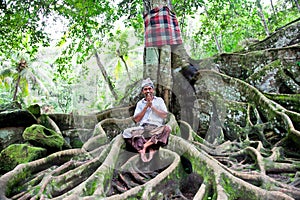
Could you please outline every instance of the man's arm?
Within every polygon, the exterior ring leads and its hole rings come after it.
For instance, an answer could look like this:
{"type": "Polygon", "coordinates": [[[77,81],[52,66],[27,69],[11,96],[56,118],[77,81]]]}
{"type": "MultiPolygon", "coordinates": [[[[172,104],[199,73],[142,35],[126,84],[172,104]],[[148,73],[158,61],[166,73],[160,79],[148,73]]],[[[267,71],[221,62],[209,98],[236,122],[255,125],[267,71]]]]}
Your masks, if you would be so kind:
{"type": "Polygon", "coordinates": [[[168,115],[168,111],[164,101],[162,98],[158,97],[157,99],[159,103],[158,103],[158,107],[156,107],[157,105],[155,104],[156,105],[151,107],[152,111],[156,113],[156,115],[157,115],[162,118],[165,119],[168,115]]]}
{"type": "Polygon", "coordinates": [[[137,122],[140,122],[141,120],[144,116],[146,112],[148,107],[152,109],[152,111],[156,113],[156,115],[157,115],[162,118],[165,119],[167,116],[168,114],[169,113],[163,110],[161,110],[152,105],[152,102],[148,102],[146,106],[143,108],[141,112],[134,116],[134,120],[137,122]]]}
{"type": "Polygon", "coordinates": [[[167,117],[168,114],[169,113],[162,110],[157,109],[157,108],[153,106],[151,107],[152,111],[153,111],[160,117],[164,119],[167,117]]]}
{"type": "MultiPolygon", "coordinates": [[[[166,106],[162,99],[161,98],[161,102],[160,103],[162,107],[162,109],[158,108],[157,108],[152,104],[152,100],[147,100],[147,103],[141,111],[141,112],[138,113],[134,115],[134,121],[137,123],[141,121],[147,111],[148,108],[153,109],[151,110],[157,114],[155,115],[157,115],[162,118],[164,119],[166,118],[168,114],[166,106]]],[[[141,105],[136,105],[139,106],[141,105]]]]}
{"type": "Polygon", "coordinates": [[[134,116],[134,121],[137,123],[141,121],[141,120],[144,116],[146,112],[148,107],[147,106],[147,105],[141,110],[142,111],[134,116]]]}

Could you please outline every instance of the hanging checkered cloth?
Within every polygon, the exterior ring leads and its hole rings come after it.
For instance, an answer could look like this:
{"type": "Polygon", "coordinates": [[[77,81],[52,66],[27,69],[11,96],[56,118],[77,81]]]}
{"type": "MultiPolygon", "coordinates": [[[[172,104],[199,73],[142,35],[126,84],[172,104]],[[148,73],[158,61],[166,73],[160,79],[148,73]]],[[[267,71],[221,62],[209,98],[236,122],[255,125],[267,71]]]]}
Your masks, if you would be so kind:
{"type": "Polygon", "coordinates": [[[145,47],[161,46],[166,45],[171,45],[182,44],[182,40],[179,25],[177,19],[175,15],[167,6],[162,6],[164,7],[157,7],[153,9],[148,13],[144,14],[145,36],[145,47]]]}

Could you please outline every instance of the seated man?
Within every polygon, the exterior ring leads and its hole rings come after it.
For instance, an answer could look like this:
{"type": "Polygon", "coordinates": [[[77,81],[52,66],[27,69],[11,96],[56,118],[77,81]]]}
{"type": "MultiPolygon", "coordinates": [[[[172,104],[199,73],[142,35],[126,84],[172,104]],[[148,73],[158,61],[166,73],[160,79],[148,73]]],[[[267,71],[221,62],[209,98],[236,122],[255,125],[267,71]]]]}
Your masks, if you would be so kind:
{"type": "Polygon", "coordinates": [[[167,145],[169,136],[171,131],[171,127],[167,125],[163,125],[164,121],[168,114],[166,106],[163,99],[159,97],[154,96],[154,86],[152,81],[148,78],[142,82],[142,92],[146,97],[138,102],[134,114],[134,119],[139,125],[138,127],[128,128],[123,131],[123,137],[125,140],[126,144],[133,148],[135,152],[136,151],[140,153],[143,162],[148,162],[152,159],[154,152],[160,148],[158,147],[167,145]],[[150,152],[149,153],[149,157],[147,159],[146,153],[150,152]]]}

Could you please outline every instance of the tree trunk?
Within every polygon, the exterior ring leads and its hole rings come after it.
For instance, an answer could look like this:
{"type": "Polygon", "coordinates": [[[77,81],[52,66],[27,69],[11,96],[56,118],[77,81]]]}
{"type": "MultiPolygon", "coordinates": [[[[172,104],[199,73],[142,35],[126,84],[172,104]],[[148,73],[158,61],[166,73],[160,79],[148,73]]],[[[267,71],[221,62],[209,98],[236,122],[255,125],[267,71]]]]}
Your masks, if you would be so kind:
{"type": "MultiPolygon", "coordinates": [[[[156,89],[156,94],[164,99],[167,107],[169,107],[171,89],[173,84],[172,85],[171,64],[171,47],[168,45],[163,46],[145,47],[144,72],[144,78],[150,78],[154,82],[156,89]]],[[[144,0],[144,12],[148,13],[156,7],[169,6],[170,2],[162,0],[144,0]]]]}
{"type": "Polygon", "coordinates": [[[18,76],[16,84],[14,93],[13,97],[13,101],[16,101],[17,97],[17,94],[20,81],[21,76],[19,73],[18,76]]]}
{"type": "Polygon", "coordinates": [[[274,7],[273,0],[270,0],[271,7],[275,17],[277,18],[277,13],[274,7]]]}
{"type": "MultiPolygon", "coordinates": [[[[78,134],[83,146],[79,149],[77,144],[70,149],[64,149],[37,160],[20,164],[10,171],[0,176],[0,200],[19,199],[119,199],[220,199],[300,199],[299,155],[300,135],[300,110],[299,106],[300,84],[297,78],[300,73],[297,63],[300,49],[299,45],[288,46],[289,42],[299,37],[298,22],[288,28],[280,30],[246,53],[244,51],[217,55],[211,58],[198,61],[202,68],[194,88],[181,90],[183,93],[194,92],[197,100],[182,99],[183,105],[188,106],[199,124],[194,130],[184,119],[177,120],[171,112],[166,123],[173,129],[168,145],[160,149],[149,163],[142,162],[138,154],[128,150],[121,134],[125,127],[135,126],[132,116],[133,106],[112,108],[90,116],[76,116],[81,123],[80,127],[75,127],[73,115],[50,115],[52,128],[58,132],[67,133],[71,129],[71,134],[66,134],[68,140],[78,134]],[[278,41],[284,41],[280,47],[273,47],[278,41]],[[218,66],[219,72],[211,66],[218,66]],[[249,66],[241,69],[241,65],[249,66]]],[[[12,117],[6,112],[0,112],[0,126],[14,123],[5,123],[7,119],[14,120],[23,118],[19,110],[12,117]]],[[[6,154],[0,161],[0,167],[7,163],[10,154],[6,154]]],[[[182,82],[175,78],[174,87],[182,82]]]]}
{"type": "Polygon", "coordinates": [[[266,35],[269,36],[270,34],[267,24],[266,20],[264,16],[262,6],[260,2],[260,0],[257,0],[256,3],[258,9],[258,13],[261,19],[261,22],[265,30],[266,35]]]}
{"type": "MultiPolygon", "coordinates": [[[[212,32],[216,45],[217,48],[219,53],[222,53],[222,49],[217,38],[216,32],[213,30],[212,32]]],[[[206,7],[204,7],[204,10],[208,20],[210,21],[210,18],[207,11],[206,7]]]]}
{"type": "Polygon", "coordinates": [[[94,54],[97,62],[98,67],[99,67],[104,78],[108,85],[111,92],[115,99],[116,101],[118,98],[118,96],[114,89],[114,87],[103,65],[100,60],[100,58],[97,52],[96,53],[96,49],[94,54]]]}
{"type": "Polygon", "coordinates": [[[125,67],[129,80],[131,80],[131,77],[129,71],[128,66],[125,60],[123,55],[119,55],[119,57],[122,61],[124,63],[125,67]]]}
{"type": "Polygon", "coordinates": [[[101,72],[103,76],[103,77],[107,83],[112,94],[115,100],[119,99],[118,98],[118,96],[114,89],[114,87],[104,67],[97,52],[97,50],[93,44],[93,43],[90,36],[89,35],[85,30],[85,32],[86,34],[89,42],[92,46],[94,50],[95,53],[94,53],[98,67],[99,67],[101,72]]]}
{"type": "Polygon", "coordinates": [[[219,53],[222,53],[222,50],[220,45],[218,41],[218,39],[215,32],[213,32],[214,39],[219,53]]]}
{"type": "Polygon", "coordinates": [[[13,101],[15,101],[17,98],[18,89],[20,84],[21,76],[22,71],[26,68],[27,68],[27,64],[25,60],[23,59],[21,59],[17,66],[18,76],[16,83],[15,89],[13,97],[13,101]]]}
{"type": "MultiPolygon", "coordinates": [[[[177,41],[177,37],[175,44],[169,41],[166,44],[154,46],[147,46],[146,37],[145,38],[144,63],[144,70],[143,77],[152,79],[156,87],[156,94],[162,97],[166,103],[167,107],[170,107],[170,103],[172,100],[171,93],[173,86],[172,68],[177,67],[183,68],[188,65],[189,57],[184,49],[183,44],[177,41]],[[175,64],[173,58],[181,60],[180,64],[175,64]],[[171,55],[173,54],[177,54],[177,58],[171,55]]],[[[144,16],[149,14],[151,10],[158,8],[167,7],[172,10],[171,0],[144,0],[144,16]]],[[[150,21],[152,23],[152,17],[150,21]]],[[[174,29],[171,26],[170,29],[174,29]]]]}
{"type": "Polygon", "coordinates": [[[298,0],[294,0],[295,3],[299,11],[300,11],[300,6],[298,0]]]}

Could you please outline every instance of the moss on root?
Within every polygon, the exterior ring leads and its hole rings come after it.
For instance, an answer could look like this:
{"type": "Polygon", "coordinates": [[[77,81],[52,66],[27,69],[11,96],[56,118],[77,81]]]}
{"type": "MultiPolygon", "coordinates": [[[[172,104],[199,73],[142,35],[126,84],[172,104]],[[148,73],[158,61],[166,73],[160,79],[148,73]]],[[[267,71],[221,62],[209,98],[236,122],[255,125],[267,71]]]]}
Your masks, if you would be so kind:
{"type": "Polygon", "coordinates": [[[19,164],[24,163],[25,163],[41,158],[46,155],[47,150],[43,148],[39,147],[35,147],[28,144],[12,144],[5,149],[1,151],[0,156],[0,162],[2,163],[0,166],[0,171],[5,172],[12,170],[15,167],[19,164]]]}
{"type": "Polygon", "coordinates": [[[285,107],[285,108],[296,112],[300,112],[300,103],[299,98],[300,100],[300,94],[283,94],[265,93],[264,95],[270,99],[285,107]]]}

